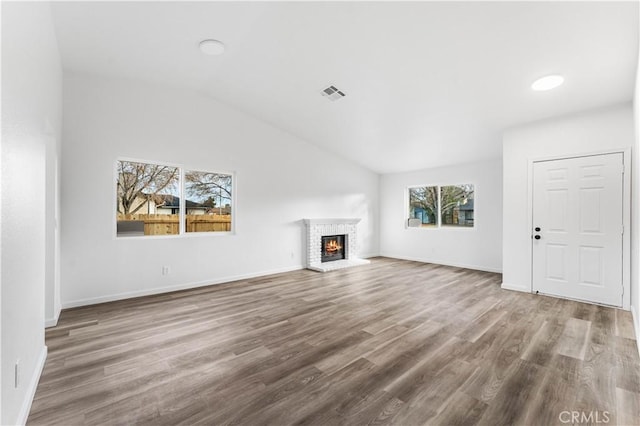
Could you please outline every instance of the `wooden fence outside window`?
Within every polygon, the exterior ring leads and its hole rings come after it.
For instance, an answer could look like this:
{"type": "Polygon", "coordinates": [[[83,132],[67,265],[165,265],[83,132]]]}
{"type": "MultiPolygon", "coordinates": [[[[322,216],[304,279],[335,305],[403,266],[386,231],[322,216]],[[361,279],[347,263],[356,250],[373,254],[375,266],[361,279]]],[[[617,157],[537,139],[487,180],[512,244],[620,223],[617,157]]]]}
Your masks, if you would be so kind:
{"type": "MultiPolygon", "coordinates": [[[[139,221],[144,223],[144,235],[175,235],[179,233],[179,215],[175,214],[168,215],[164,214],[118,214],[118,222],[125,221],[139,221]]],[[[185,215],[185,232],[227,232],[231,231],[231,215],[213,215],[206,214],[202,215],[185,215]]]]}

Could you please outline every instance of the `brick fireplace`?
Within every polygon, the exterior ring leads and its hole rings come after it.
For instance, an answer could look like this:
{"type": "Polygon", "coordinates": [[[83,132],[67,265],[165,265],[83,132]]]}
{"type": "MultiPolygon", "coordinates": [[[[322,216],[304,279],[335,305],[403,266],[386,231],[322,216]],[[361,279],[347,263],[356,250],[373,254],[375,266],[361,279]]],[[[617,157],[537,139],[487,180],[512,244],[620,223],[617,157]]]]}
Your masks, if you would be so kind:
{"type": "Polygon", "coordinates": [[[322,272],[326,272],[339,269],[371,263],[367,260],[358,258],[357,231],[357,225],[361,219],[346,218],[338,219],[303,219],[306,226],[307,262],[307,268],[322,272]],[[337,237],[341,237],[339,245],[343,255],[335,261],[326,255],[328,241],[334,241],[330,237],[337,237]]]}

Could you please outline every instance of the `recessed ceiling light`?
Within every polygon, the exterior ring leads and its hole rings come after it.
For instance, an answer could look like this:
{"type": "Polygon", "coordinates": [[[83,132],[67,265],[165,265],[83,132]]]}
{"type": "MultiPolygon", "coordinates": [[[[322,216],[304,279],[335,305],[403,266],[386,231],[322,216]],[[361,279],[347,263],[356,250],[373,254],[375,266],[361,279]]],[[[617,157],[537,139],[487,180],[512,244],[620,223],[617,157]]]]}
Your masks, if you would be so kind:
{"type": "Polygon", "coordinates": [[[199,47],[202,52],[207,55],[219,55],[223,53],[225,49],[225,47],[223,43],[217,40],[211,39],[207,39],[209,40],[204,40],[199,43],[199,47]]]}
{"type": "Polygon", "coordinates": [[[537,91],[545,91],[553,89],[563,84],[564,80],[564,77],[560,75],[549,75],[540,78],[533,82],[531,86],[532,90],[537,91]]]}

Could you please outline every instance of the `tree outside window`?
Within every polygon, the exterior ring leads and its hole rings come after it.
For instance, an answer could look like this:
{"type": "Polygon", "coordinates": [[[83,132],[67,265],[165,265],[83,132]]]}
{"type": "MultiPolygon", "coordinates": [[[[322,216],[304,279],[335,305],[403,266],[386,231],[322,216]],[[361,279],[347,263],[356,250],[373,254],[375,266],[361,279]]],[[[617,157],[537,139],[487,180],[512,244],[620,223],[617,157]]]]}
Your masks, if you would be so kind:
{"type": "Polygon", "coordinates": [[[127,161],[117,161],[117,236],[168,235],[179,234],[179,229],[179,168],[170,166],[127,161]]]}
{"type": "Polygon", "coordinates": [[[222,232],[231,230],[232,206],[232,176],[228,174],[194,171],[185,171],[186,220],[186,232],[222,232]]]}
{"type": "Polygon", "coordinates": [[[474,227],[474,185],[470,184],[457,185],[442,186],[440,191],[441,207],[441,222],[442,226],[459,226],[474,227]]]}
{"type": "Polygon", "coordinates": [[[184,194],[180,181],[182,169],[174,166],[122,160],[117,162],[116,182],[117,186],[116,195],[117,237],[124,237],[162,235],[175,235],[185,232],[189,233],[200,232],[231,232],[232,225],[233,178],[231,174],[200,171],[184,171],[184,194]]]}
{"type": "Polygon", "coordinates": [[[409,202],[410,218],[419,219],[422,227],[432,227],[437,226],[438,208],[438,186],[428,186],[426,187],[419,187],[409,188],[409,202]]]}
{"type": "Polygon", "coordinates": [[[474,184],[462,184],[461,185],[427,186],[409,187],[409,226],[432,227],[474,227],[474,184]]]}

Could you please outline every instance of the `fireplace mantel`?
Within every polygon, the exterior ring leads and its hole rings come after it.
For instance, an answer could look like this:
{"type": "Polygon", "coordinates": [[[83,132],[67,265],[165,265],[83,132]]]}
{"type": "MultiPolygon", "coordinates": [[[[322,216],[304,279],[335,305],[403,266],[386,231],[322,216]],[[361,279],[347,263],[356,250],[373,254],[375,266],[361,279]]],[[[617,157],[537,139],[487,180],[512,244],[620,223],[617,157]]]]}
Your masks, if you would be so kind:
{"type": "Polygon", "coordinates": [[[357,224],[362,220],[359,218],[318,218],[316,219],[303,219],[306,226],[307,262],[307,268],[322,272],[324,272],[371,263],[367,260],[358,258],[357,224]],[[332,235],[345,235],[347,240],[346,248],[345,259],[328,262],[321,262],[321,242],[322,236],[330,236],[332,235]]]}
{"type": "Polygon", "coordinates": [[[303,219],[307,226],[317,225],[334,224],[351,224],[356,225],[362,220],[359,218],[320,218],[318,219],[303,219]]]}

